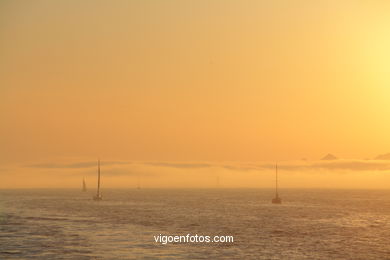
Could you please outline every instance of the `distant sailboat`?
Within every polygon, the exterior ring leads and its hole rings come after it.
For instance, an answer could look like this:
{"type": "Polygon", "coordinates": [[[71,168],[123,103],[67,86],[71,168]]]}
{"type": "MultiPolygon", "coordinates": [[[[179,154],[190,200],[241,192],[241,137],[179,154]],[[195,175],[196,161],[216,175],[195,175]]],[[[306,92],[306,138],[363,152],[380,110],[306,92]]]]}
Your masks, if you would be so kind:
{"type": "Polygon", "coordinates": [[[83,192],[86,192],[87,190],[85,178],[83,178],[82,189],[83,192]]]}
{"type": "Polygon", "coordinates": [[[102,196],[100,192],[100,158],[98,161],[98,181],[97,192],[95,196],[94,195],[93,200],[98,201],[102,200],[102,196]]]}
{"type": "Polygon", "coordinates": [[[272,203],[275,204],[280,204],[282,203],[281,199],[278,194],[278,168],[276,163],[276,183],[275,198],[272,199],[272,203]]]}

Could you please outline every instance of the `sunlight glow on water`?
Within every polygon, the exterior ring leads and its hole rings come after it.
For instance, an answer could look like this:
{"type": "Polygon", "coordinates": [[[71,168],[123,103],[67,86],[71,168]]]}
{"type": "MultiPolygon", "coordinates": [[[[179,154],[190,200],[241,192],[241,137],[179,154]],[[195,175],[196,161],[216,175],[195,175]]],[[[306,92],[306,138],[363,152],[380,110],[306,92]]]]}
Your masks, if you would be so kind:
{"type": "Polygon", "coordinates": [[[273,195],[271,190],[244,189],[240,190],[104,190],[104,200],[100,202],[91,201],[93,191],[85,193],[75,190],[0,190],[0,259],[138,259],[147,258],[248,259],[385,259],[390,257],[390,191],[283,190],[283,205],[273,205],[269,202],[273,195]],[[189,233],[208,235],[233,235],[235,240],[234,244],[174,244],[162,245],[154,242],[153,236],[161,234],[174,235],[185,235],[189,233]]]}

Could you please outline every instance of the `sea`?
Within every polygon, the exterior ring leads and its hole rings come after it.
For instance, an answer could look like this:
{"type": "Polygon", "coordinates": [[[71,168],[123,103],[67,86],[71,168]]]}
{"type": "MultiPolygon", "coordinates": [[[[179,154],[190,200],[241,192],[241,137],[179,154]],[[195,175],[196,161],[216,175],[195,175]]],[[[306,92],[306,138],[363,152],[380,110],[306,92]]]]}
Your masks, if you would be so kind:
{"type": "Polygon", "coordinates": [[[168,259],[326,259],[381,260],[390,259],[390,190],[348,190],[284,189],[279,192],[283,202],[280,206],[270,203],[275,193],[270,189],[102,189],[103,201],[93,201],[94,190],[85,192],[75,189],[17,189],[13,190],[0,190],[0,259],[168,259]],[[233,236],[233,242],[225,243],[170,243],[164,244],[155,242],[155,236],[164,235],[188,235],[204,236],[233,236]]]}

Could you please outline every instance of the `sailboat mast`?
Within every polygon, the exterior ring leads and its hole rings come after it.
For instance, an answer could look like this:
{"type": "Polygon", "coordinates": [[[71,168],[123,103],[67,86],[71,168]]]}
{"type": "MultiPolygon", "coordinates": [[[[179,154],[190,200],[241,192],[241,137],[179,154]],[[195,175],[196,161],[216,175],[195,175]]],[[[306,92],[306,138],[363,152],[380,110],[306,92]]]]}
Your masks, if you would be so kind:
{"type": "Polygon", "coordinates": [[[278,167],[276,162],[276,197],[278,197],[278,167]]]}
{"type": "Polygon", "coordinates": [[[98,182],[97,195],[101,194],[100,193],[100,159],[98,159],[98,182]]]}

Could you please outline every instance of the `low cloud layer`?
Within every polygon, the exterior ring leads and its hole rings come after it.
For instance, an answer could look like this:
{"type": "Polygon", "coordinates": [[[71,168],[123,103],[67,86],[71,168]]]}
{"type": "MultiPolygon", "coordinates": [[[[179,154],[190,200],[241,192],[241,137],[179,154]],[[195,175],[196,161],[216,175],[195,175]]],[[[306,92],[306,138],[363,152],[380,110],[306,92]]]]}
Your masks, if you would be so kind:
{"type": "MultiPolygon", "coordinates": [[[[145,166],[155,168],[190,169],[195,169],[220,168],[233,171],[255,171],[270,170],[275,168],[275,164],[267,162],[247,163],[215,163],[171,162],[137,162],[115,161],[102,161],[101,163],[102,167],[105,166],[109,169],[108,172],[116,175],[125,174],[130,174],[129,170],[124,170],[131,168],[145,166]]],[[[385,171],[390,170],[390,160],[352,160],[314,161],[300,161],[282,162],[278,163],[279,170],[292,171],[320,170],[337,171],[385,171]]],[[[49,163],[40,163],[23,165],[26,167],[45,169],[80,169],[93,168],[97,166],[96,161],[84,161],[86,162],[66,163],[57,163],[53,162],[49,163]]]]}
{"type": "MultiPolygon", "coordinates": [[[[26,167],[32,168],[53,169],[65,169],[63,168],[75,169],[84,168],[97,167],[97,162],[95,161],[84,161],[86,162],[66,163],[53,162],[45,163],[35,163],[23,165],[26,167]]],[[[103,162],[102,160],[101,164],[102,166],[104,165],[108,166],[115,165],[124,165],[129,164],[132,162],[118,161],[109,161],[103,162]]]]}
{"type": "Polygon", "coordinates": [[[207,163],[181,163],[163,162],[145,162],[144,165],[148,165],[152,166],[163,167],[175,168],[184,169],[189,168],[194,169],[203,168],[207,168],[215,166],[215,165],[207,163]]]}
{"type": "MultiPolygon", "coordinates": [[[[129,161],[101,160],[101,169],[104,181],[104,187],[135,187],[139,186],[147,188],[175,187],[202,188],[229,187],[273,187],[275,175],[274,176],[275,162],[179,162],[153,161],[129,161]]],[[[312,161],[303,160],[278,162],[281,176],[281,185],[286,188],[291,187],[366,188],[388,188],[390,177],[390,160],[369,160],[340,159],[326,161],[322,160],[312,161]]],[[[94,187],[97,177],[97,162],[88,160],[77,160],[67,159],[66,161],[54,160],[47,162],[38,162],[19,165],[11,165],[0,170],[0,188],[28,187],[80,187],[82,180],[85,178],[89,187],[94,187]]]]}

